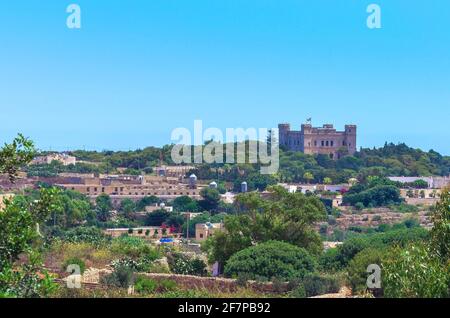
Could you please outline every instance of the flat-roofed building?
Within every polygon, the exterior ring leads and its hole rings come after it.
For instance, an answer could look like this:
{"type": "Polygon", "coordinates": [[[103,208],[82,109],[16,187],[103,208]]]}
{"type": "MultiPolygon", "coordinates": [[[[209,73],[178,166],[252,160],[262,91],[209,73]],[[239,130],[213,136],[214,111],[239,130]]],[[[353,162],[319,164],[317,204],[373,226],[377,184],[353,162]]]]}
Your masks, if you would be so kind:
{"type": "Polygon", "coordinates": [[[155,239],[155,238],[159,239],[168,235],[173,236],[174,233],[170,233],[170,228],[158,227],[152,226],[150,227],[124,228],[120,228],[106,229],[104,233],[113,237],[113,238],[123,236],[121,235],[126,235],[143,238],[150,239],[155,239]]]}
{"type": "Polygon", "coordinates": [[[185,166],[181,165],[171,166],[162,165],[164,166],[155,167],[155,171],[157,176],[174,177],[179,179],[184,177],[192,170],[196,168],[193,166],[185,166]]]}
{"type": "Polygon", "coordinates": [[[196,240],[200,242],[205,240],[209,237],[211,236],[218,231],[220,231],[224,230],[224,227],[223,223],[211,223],[207,222],[209,223],[202,223],[196,224],[195,228],[196,240]]]}
{"type": "Polygon", "coordinates": [[[388,177],[392,181],[403,183],[413,183],[417,181],[423,181],[427,183],[429,189],[442,189],[446,187],[450,186],[450,176],[442,176],[420,177],[410,177],[398,176],[388,177]]]}
{"type": "Polygon", "coordinates": [[[37,157],[32,160],[31,164],[35,165],[50,164],[54,161],[60,162],[62,165],[66,166],[71,165],[75,165],[76,163],[76,157],[63,153],[53,153],[46,155],[37,157]]]}
{"type": "Polygon", "coordinates": [[[174,199],[181,196],[188,196],[199,200],[201,187],[192,190],[187,184],[180,183],[177,178],[164,177],[146,176],[123,178],[112,176],[103,176],[103,178],[85,178],[71,179],[60,178],[49,183],[58,185],[66,189],[76,191],[91,197],[95,197],[102,194],[106,194],[112,197],[116,197],[119,199],[127,198],[138,199],[147,196],[155,196],[164,199],[174,199]]]}

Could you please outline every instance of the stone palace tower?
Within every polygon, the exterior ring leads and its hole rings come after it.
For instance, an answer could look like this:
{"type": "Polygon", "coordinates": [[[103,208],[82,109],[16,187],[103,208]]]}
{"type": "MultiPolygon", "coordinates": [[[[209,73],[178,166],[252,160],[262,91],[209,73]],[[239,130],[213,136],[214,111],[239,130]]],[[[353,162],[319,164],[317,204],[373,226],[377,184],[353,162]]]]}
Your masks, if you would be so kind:
{"type": "Polygon", "coordinates": [[[332,124],[326,124],[321,127],[313,127],[310,122],[301,125],[301,130],[297,131],[291,130],[290,125],[285,123],[278,125],[279,131],[279,141],[280,147],[283,147],[291,151],[299,151],[308,154],[323,154],[328,155],[333,159],[339,159],[341,155],[347,152],[352,155],[356,152],[357,134],[357,125],[345,125],[345,131],[336,131],[332,124]]]}

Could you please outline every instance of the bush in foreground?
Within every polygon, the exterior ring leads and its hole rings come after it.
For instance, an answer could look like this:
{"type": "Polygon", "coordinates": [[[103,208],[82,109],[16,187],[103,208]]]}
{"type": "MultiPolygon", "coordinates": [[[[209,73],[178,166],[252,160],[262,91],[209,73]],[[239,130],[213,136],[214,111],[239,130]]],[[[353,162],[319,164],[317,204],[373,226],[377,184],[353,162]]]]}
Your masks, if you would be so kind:
{"type": "Polygon", "coordinates": [[[277,278],[281,280],[288,281],[297,278],[302,278],[307,274],[316,271],[316,260],[304,249],[284,242],[276,241],[268,241],[268,242],[247,248],[233,255],[226,264],[224,274],[229,277],[236,277],[243,274],[246,274],[253,279],[260,277],[264,277],[268,279],[277,278]]]}

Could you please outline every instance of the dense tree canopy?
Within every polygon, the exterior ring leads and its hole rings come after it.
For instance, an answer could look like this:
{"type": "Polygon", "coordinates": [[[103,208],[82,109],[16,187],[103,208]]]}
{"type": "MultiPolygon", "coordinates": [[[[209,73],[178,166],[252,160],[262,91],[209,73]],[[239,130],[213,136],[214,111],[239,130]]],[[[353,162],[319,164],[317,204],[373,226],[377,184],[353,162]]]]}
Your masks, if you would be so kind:
{"type": "Polygon", "coordinates": [[[307,274],[314,272],[317,266],[314,258],[304,249],[288,243],[276,241],[269,241],[242,250],[234,254],[226,263],[224,274],[229,277],[235,277],[241,274],[245,274],[252,279],[261,278],[269,279],[276,278],[286,281],[303,278],[307,274]]]}
{"type": "MultiPolygon", "coordinates": [[[[58,190],[54,188],[42,188],[39,197],[31,202],[18,198],[5,201],[5,207],[0,213],[0,297],[36,297],[45,295],[54,287],[48,275],[41,268],[40,253],[44,236],[40,230],[41,226],[53,211],[60,210],[58,198],[58,190]],[[15,262],[21,255],[28,255],[28,261],[20,266],[16,266],[15,262]],[[42,275],[38,274],[40,270],[42,275]]],[[[33,143],[20,135],[10,144],[6,144],[0,151],[0,172],[8,174],[10,181],[14,182],[20,168],[32,159],[34,152],[33,143]]]]}
{"type": "MultiPolygon", "coordinates": [[[[298,152],[280,150],[280,169],[276,175],[260,175],[259,170],[259,164],[198,164],[192,172],[196,174],[199,179],[210,180],[216,180],[220,185],[222,181],[233,183],[234,191],[239,191],[241,182],[246,181],[250,190],[263,190],[267,187],[275,184],[279,181],[284,182],[323,182],[330,179],[335,183],[345,183],[351,178],[357,177],[360,181],[364,181],[369,176],[417,176],[450,175],[450,157],[441,155],[435,151],[431,150],[427,152],[411,148],[404,144],[398,144],[386,143],[382,148],[362,148],[352,156],[342,153],[340,160],[333,160],[325,155],[309,155],[298,152]]],[[[84,161],[76,165],[64,166],[58,163],[48,165],[27,167],[29,175],[53,176],[60,172],[76,172],[107,173],[114,172],[118,168],[128,168],[127,172],[132,174],[153,172],[151,168],[161,163],[172,164],[171,153],[172,145],[168,145],[161,148],[151,147],[134,151],[105,151],[101,152],[79,151],[73,151],[71,154],[84,161]]],[[[246,153],[248,157],[248,147],[246,153]]]]}
{"type": "Polygon", "coordinates": [[[205,248],[208,252],[211,261],[218,261],[223,264],[227,261],[230,256],[239,251],[256,243],[274,240],[287,242],[305,248],[313,254],[318,254],[322,249],[322,243],[319,235],[312,226],[317,222],[324,219],[326,215],[325,208],[318,198],[297,193],[290,193],[279,186],[268,188],[271,193],[270,198],[264,199],[257,193],[238,194],[236,201],[238,214],[225,217],[224,224],[226,231],[215,235],[206,242],[205,248]]]}

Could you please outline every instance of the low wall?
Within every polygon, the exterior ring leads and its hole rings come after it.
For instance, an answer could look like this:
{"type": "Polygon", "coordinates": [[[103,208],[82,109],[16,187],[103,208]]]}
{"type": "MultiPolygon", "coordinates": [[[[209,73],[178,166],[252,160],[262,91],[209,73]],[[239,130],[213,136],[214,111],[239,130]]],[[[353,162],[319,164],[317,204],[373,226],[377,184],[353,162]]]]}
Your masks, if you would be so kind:
{"type": "MultiPolygon", "coordinates": [[[[167,280],[171,280],[176,282],[178,288],[188,290],[203,289],[212,292],[228,292],[232,293],[237,291],[240,287],[236,279],[232,279],[209,277],[203,277],[187,275],[168,274],[148,273],[138,273],[138,275],[147,277],[156,281],[167,280]]],[[[247,287],[259,293],[281,293],[289,291],[286,282],[275,288],[272,282],[264,283],[252,281],[247,281],[247,287]]],[[[95,289],[108,290],[107,286],[99,283],[89,282],[82,282],[81,284],[82,288],[89,289],[95,289]]],[[[67,283],[64,279],[58,279],[54,280],[64,286],[67,283]]]]}
{"type": "Polygon", "coordinates": [[[439,198],[406,198],[406,203],[412,205],[420,205],[431,206],[436,204],[439,200],[439,198]]]}
{"type": "MultiPolygon", "coordinates": [[[[203,277],[187,275],[168,274],[148,273],[142,273],[141,275],[157,281],[165,279],[169,279],[175,281],[180,288],[189,289],[205,289],[212,292],[216,291],[221,292],[235,292],[239,287],[239,285],[235,279],[231,279],[211,277],[203,277]]],[[[277,286],[276,290],[271,282],[265,283],[251,281],[247,282],[247,286],[257,292],[264,293],[270,293],[283,292],[287,291],[287,284],[282,284],[282,286],[277,286]]]]}

